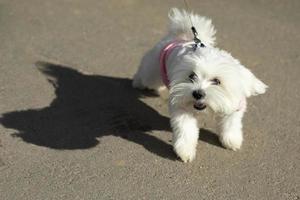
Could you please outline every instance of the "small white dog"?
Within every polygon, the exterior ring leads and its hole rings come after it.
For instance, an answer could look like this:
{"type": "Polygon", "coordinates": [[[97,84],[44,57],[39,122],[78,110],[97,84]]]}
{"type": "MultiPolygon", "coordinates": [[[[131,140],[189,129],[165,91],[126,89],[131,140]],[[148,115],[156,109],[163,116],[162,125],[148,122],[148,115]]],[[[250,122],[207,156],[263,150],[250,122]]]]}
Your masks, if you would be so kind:
{"type": "Polygon", "coordinates": [[[170,23],[169,33],[150,50],[143,58],[140,66],[133,80],[133,87],[141,89],[147,88],[159,91],[169,88],[169,110],[171,118],[171,125],[173,132],[173,148],[177,155],[185,162],[190,162],[195,158],[198,139],[199,129],[197,122],[196,115],[207,108],[211,109],[219,117],[219,138],[222,144],[229,149],[236,150],[240,148],[243,140],[242,127],[242,119],[243,115],[246,110],[246,98],[254,95],[263,94],[266,90],[267,86],[253,75],[249,70],[227,52],[214,47],[215,41],[215,29],[210,20],[204,17],[173,8],[169,13],[170,23]],[[202,42],[195,47],[194,36],[191,30],[192,23],[197,31],[197,36],[202,42]]]}

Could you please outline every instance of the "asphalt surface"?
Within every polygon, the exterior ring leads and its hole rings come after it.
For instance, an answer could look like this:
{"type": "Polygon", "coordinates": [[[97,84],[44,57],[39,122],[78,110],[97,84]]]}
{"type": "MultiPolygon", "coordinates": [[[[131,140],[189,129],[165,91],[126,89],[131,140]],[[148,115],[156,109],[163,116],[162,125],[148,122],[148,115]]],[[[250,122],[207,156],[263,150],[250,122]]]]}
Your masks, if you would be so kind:
{"type": "Polygon", "coordinates": [[[241,150],[236,152],[222,148],[215,134],[215,122],[212,117],[201,122],[202,126],[196,160],[186,165],[177,159],[171,148],[171,134],[166,102],[151,92],[141,92],[131,88],[131,79],[144,52],[163,36],[167,28],[167,12],[172,7],[183,8],[183,1],[166,0],[162,1],[114,0],[53,0],[49,1],[29,0],[25,1],[9,0],[0,0],[0,188],[0,200],[27,199],[179,199],[247,199],[295,200],[300,198],[299,142],[300,128],[300,53],[300,1],[262,0],[249,1],[189,0],[190,6],[196,12],[212,18],[217,30],[218,46],[229,51],[250,69],[270,87],[266,94],[250,99],[244,122],[245,141],[241,150]]]}

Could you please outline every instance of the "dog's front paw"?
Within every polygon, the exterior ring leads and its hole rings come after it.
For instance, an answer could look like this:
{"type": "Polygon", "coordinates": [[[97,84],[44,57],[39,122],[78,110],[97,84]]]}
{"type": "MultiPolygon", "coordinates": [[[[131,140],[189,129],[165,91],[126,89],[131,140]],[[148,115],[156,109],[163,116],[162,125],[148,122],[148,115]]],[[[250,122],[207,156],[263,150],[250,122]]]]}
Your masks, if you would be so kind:
{"type": "Polygon", "coordinates": [[[193,161],[196,155],[196,147],[193,146],[195,145],[189,145],[181,143],[175,143],[174,146],[174,150],[178,156],[182,161],[186,163],[186,162],[190,162],[193,161]]]}
{"type": "Polygon", "coordinates": [[[240,149],[243,141],[243,136],[241,132],[229,132],[231,133],[226,133],[221,135],[220,137],[220,141],[223,145],[225,147],[234,151],[240,149]]]}

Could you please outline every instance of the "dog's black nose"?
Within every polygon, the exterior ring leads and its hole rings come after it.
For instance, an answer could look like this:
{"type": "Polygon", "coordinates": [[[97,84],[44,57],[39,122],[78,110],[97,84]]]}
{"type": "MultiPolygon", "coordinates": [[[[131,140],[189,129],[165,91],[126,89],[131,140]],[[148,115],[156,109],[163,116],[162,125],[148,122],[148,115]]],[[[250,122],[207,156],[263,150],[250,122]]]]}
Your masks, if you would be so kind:
{"type": "Polygon", "coordinates": [[[192,94],[193,96],[196,100],[203,99],[205,96],[205,92],[201,90],[195,90],[195,92],[194,90],[192,94]]]}

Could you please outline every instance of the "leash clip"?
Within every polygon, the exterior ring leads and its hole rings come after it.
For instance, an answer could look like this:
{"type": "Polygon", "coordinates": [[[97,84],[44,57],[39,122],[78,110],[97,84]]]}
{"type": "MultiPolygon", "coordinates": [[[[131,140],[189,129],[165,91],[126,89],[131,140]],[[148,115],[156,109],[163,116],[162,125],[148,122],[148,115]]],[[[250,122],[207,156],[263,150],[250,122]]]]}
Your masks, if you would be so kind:
{"type": "Polygon", "coordinates": [[[195,43],[193,46],[193,50],[195,51],[199,46],[201,47],[205,47],[205,46],[197,36],[198,36],[198,34],[195,27],[193,26],[192,25],[191,29],[193,33],[194,37],[194,39],[193,39],[195,43]]]}

